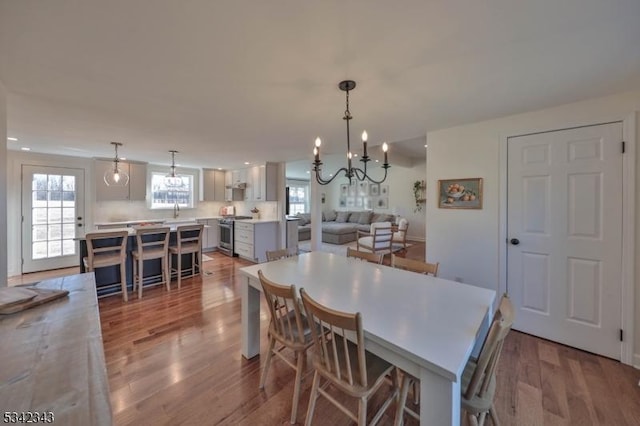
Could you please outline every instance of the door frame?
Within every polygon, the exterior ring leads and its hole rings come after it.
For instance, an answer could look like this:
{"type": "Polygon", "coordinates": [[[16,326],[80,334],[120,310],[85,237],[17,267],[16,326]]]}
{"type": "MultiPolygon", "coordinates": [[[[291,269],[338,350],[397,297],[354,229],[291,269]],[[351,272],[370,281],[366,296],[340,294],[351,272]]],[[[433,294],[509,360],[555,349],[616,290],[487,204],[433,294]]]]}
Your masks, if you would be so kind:
{"type": "MultiPolygon", "coordinates": [[[[634,306],[635,297],[634,293],[635,281],[635,196],[636,186],[635,182],[636,168],[636,112],[632,112],[619,120],[608,120],[604,122],[583,123],[551,129],[543,129],[500,136],[499,165],[499,294],[506,292],[507,284],[507,233],[508,221],[507,217],[508,195],[508,142],[509,138],[540,133],[545,133],[583,127],[587,127],[616,122],[621,122],[623,126],[623,140],[625,144],[625,153],[623,157],[623,207],[622,230],[622,248],[621,321],[624,332],[624,339],[621,343],[620,361],[624,364],[634,365],[634,342],[635,334],[634,319],[635,315],[634,306]]],[[[636,367],[640,368],[640,358],[638,363],[636,367]]]]}

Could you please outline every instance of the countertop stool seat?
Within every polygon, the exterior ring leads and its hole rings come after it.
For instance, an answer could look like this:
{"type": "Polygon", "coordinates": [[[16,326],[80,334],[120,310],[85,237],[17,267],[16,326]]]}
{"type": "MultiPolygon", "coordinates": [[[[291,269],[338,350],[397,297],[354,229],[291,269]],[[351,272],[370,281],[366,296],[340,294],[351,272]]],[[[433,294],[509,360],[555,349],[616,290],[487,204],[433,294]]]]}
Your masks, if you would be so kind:
{"type": "Polygon", "coordinates": [[[87,272],[93,272],[97,268],[109,267],[119,265],[120,267],[120,282],[123,300],[128,302],[126,270],[126,251],[128,235],[128,231],[114,231],[110,232],[102,232],[88,233],[85,235],[88,255],[82,259],[87,272]],[[117,241],[114,244],[113,240],[117,241]]]}
{"type": "Polygon", "coordinates": [[[145,227],[136,229],[136,233],[137,249],[132,252],[133,260],[133,290],[138,289],[138,298],[142,297],[143,287],[145,280],[150,281],[158,278],[155,276],[144,277],[144,262],[146,261],[159,259],[161,263],[161,283],[166,285],[168,291],[170,288],[170,281],[168,252],[170,229],[169,227],[145,227]]]}
{"type": "Polygon", "coordinates": [[[183,272],[188,272],[191,274],[183,278],[188,278],[197,275],[201,275],[202,255],[202,236],[204,225],[199,224],[195,225],[185,225],[177,227],[177,245],[169,247],[170,257],[170,264],[171,276],[176,272],[178,284],[178,288],[181,288],[181,281],[183,277],[183,272]],[[186,254],[191,254],[191,267],[183,270],[182,265],[182,257],[186,254]],[[175,255],[177,259],[177,264],[174,268],[174,263],[173,256],[175,255]]]}

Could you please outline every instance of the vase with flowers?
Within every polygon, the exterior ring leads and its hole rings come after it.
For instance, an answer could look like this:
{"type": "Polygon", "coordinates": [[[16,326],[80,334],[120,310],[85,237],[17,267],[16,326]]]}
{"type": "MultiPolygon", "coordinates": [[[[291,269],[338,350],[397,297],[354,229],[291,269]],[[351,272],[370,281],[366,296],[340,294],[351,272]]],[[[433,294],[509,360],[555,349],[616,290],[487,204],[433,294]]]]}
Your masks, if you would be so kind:
{"type": "Polygon", "coordinates": [[[251,211],[253,220],[254,219],[258,219],[260,218],[259,209],[257,207],[253,207],[250,211],[251,211]]]}

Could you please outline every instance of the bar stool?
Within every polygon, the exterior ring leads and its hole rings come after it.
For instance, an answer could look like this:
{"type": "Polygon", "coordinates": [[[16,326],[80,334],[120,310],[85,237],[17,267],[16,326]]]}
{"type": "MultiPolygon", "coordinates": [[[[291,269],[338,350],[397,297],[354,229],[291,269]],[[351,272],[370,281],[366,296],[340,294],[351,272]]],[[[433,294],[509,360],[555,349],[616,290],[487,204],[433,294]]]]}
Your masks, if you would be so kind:
{"type": "Polygon", "coordinates": [[[85,237],[86,241],[88,255],[82,259],[87,272],[92,272],[99,268],[120,265],[120,282],[123,299],[126,303],[128,300],[126,277],[126,250],[128,235],[128,231],[113,231],[109,232],[99,232],[87,233],[85,237]]]}
{"type": "Polygon", "coordinates": [[[191,272],[191,275],[184,277],[186,278],[196,276],[196,264],[197,266],[197,275],[201,275],[201,268],[202,248],[201,241],[204,225],[198,224],[196,225],[185,225],[177,227],[177,246],[172,246],[169,248],[170,256],[170,266],[172,275],[176,271],[178,283],[178,288],[181,288],[182,271],[182,255],[187,254],[191,254],[191,267],[184,270],[191,272]],[[177,268],[174,268],[173,255],[177,256],[177,268]]]}
{"type": "MultiPolygon", "coordinates": [[[[161,265],[161,273],[162,279],[161,284],[165,284],[168,291],[170,288],[170,281],[168,257],[168,251],[170,227],[142,227],[136,229],[137,250],[132,252],[133,260],[133,287],[134,291],[138,286],[138,298],[142,298],[142,290],[145,279],[144,272],[144,262],[148,260],[160,259],[161,265]]],[[[156,276],[150,276],[146,279],[156,278],[156,276]]]]}

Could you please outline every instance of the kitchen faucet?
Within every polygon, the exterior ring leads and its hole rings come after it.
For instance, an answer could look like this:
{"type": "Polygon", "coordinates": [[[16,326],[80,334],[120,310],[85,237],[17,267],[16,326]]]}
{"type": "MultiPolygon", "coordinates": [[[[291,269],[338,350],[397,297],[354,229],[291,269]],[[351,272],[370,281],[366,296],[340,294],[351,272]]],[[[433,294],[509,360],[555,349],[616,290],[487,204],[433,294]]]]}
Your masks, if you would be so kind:
{"type": "Polygon", "coordinates": [[[173,210],[173,215],[174,219],[178,218],[180,209],[179,206],[180,205],[176,202],[174,205],[173,210]]]}

